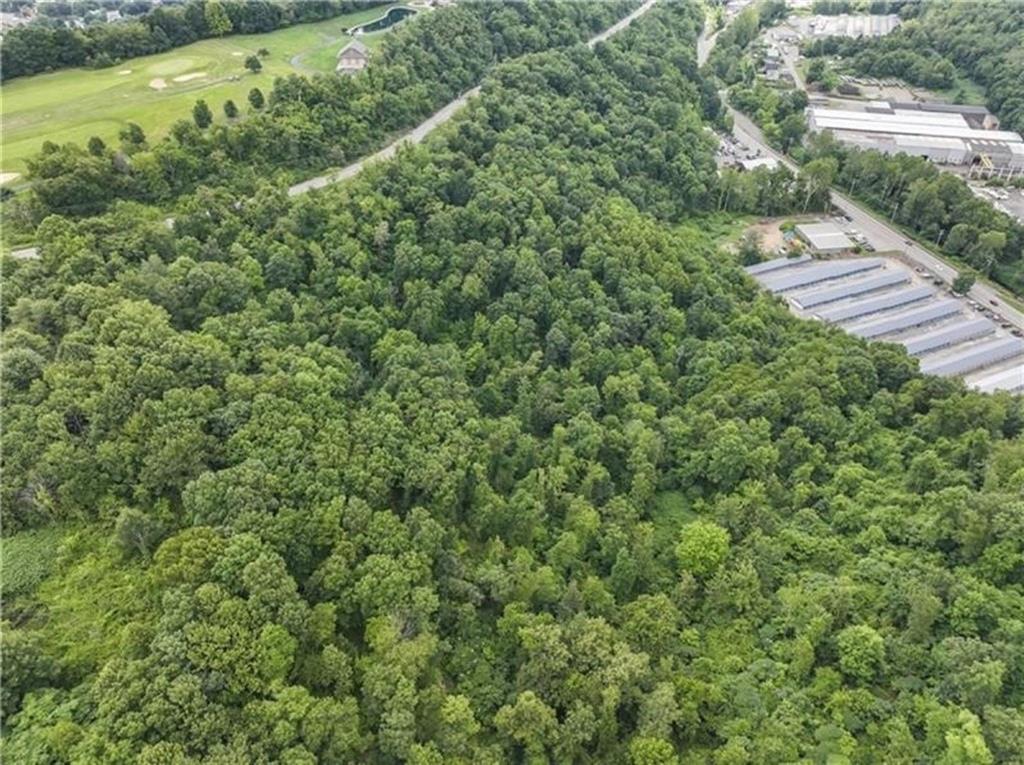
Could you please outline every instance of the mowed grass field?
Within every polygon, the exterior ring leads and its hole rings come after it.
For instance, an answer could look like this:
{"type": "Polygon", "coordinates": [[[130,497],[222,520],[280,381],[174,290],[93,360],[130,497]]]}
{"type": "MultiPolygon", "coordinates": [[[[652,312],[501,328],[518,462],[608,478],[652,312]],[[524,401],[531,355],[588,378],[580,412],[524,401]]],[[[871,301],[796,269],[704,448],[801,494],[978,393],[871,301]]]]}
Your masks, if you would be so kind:
{"type": "MultiPolygon", "coordinates": [[[[93,134],[116,146],[119,131],[128,121],[139,123],[150,140],[163,136],[177,119],[191,119],[191,109],[199,98],[207,100],[217,122],[225,122],[223,103],[232,98],[244,116],[250,109],[246,96],[252,87],[260,87],[268,97],[275,77],[295,73],[307,74],[333,72],[338,51],[350,38],[344,33],[347,28],[379,17],[391,6],[382,6],[320,22],[300,25],[265,34],[232,36],[206,40],[159,54],[131,59],[104,70],[76,69],[15,79],[0,86],[0,114],[2,118],[2,151],[0,171],[25,173],[27,160],[48,140],[58,143],[74,142],[84,147],[93,134]],[[244,68],[245,59],[265,47],[271,54],[261,60],[263,70],[255,75],[244,68]]],[[[364,35],[359,39],[372,49],[379,44],[386,31],[364,35]]]]}

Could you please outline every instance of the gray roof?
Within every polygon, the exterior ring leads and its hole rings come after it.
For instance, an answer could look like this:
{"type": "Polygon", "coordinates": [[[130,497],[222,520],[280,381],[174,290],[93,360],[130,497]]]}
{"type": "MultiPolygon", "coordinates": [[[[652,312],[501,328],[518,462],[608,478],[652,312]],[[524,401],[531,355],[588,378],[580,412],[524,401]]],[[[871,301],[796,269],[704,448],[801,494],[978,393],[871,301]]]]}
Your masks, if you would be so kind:
{"type": "Polygon", "coordinates": [[[797,233],[815,248],[819,250],[831,250],[852,249],[854,244],[838,225],[829,222],[801,224],[796,226],[797,233]]]}
{"type": "Polygon", "coordinates": [[[355,52],[365,57],[369,57],[369,49],[360,40],[352,40],[341,49],[337,55],[338,59],[348,52],[355,52]]]}
{"type": "Polygon", "coordinates": [[[921,364],[920,369],[923,373],[944,376],[963,374],[999,361],[1011,358],[1024,353],[1024,340],[1014,337],[1007,337],[991,340],[951,357],[937,359],[933,361],[927,360],[921,364]]]}

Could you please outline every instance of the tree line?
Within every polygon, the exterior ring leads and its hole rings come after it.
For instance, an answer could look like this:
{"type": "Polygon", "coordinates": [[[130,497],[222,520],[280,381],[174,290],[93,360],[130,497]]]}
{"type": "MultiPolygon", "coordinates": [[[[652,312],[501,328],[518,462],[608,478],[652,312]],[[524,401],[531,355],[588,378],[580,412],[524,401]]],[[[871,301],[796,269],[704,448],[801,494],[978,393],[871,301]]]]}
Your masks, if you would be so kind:
{"type": "Polygon", "coordinates": [[[710,236],[720,195],[694,48],[704,14],[697,3],[662,3],[610,43],[537,52],[495,66],[465,116],[345,185],[291,200],[275,185],[205,187],[183,198],[171,231],[159,211],[128,200],[83,220],[51,215],[39,229],[41,259],[4,263],[4,564],[19,572],[4,608],[4,756],[13,762],[485,764],[562,762],[685,765],[785,762],[1011,764],[1024,743],[1022,401],[972,393],[953,380],[921,377],[903,350],[798,320],[752,282],[710,236]]]}
{"type": "Polygon", "coordinates": [[[474,86],[494,62],[549,47],[574,44],[609,26],[637,4],[631,0],[606,3],[467,3],[423,15],[389,34],[367,69],[353,77],[295,75],[277,79],[269,97],[256,96],[256,103],[268,102],[265,111],[255,107],[242,123],[213,123],[212,110],[197,121],[178,121],[166,139],[152,142],[121,141],[121,145],[91,151],[74,144],[44,144],[41,153],[28,162],[32,191],[8,205],[7,223],[30,231],[49,214],[82,215],[98,214],[119,198],[164,205],[201,183],[255,185],[257,180],[280,169],[287,172],[281,182],[332,166],[344,164],[377,148],[397,133],[415,125],[462,92],[474,86]]]}
{"type": "Polygon", "coordinates": [[[383,4],[386,0],[228,0],[189,0],[181,5],[158,6],[139,17],[119,22],[92,24],[83,29],[32,24],[5,30],[0,46],[0,76],[3,80],[72,67],[108,67],[129,58],[159,53],[203,39],[228,35],[266,33],[283,27],[322,20],[383,4]]]}

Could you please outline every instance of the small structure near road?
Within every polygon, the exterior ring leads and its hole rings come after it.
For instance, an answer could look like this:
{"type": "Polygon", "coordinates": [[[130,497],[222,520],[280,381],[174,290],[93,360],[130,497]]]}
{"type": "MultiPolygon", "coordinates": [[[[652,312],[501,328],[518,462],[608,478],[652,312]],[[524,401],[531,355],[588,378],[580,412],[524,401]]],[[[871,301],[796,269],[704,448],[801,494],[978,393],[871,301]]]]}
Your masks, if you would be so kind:
{"type": "Polygon", "coordinates": [[[812,251],[822,254],[833,255],[850,251],[855,247],[854,243],[839,226],[831,222],[800,224],[796,226],[796,232],[800,239],[808,244],[812,251]]]}
{"type": "Polygon", "coordinates": [[[347,74],[353,74],[359,72],[368,65],[370,57],[370,52],[366,45],[358,40],[352,40],[340,50],[337,56],[338,60],[335,72],[347,74]]]}

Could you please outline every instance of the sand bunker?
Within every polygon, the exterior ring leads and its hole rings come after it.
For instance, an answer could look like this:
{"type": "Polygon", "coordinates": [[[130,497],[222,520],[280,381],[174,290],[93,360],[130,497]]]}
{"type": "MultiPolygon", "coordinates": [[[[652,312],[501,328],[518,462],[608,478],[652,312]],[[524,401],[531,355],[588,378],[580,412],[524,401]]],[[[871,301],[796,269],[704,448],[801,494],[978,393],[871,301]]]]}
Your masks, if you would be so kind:
{"type": "Polygon", "coordinates": [[[166,88],[167,84],[163,78],[157,78],[150,81],[149,85],[152,89],[161,90],[166,88]]]}
{"type": "Polygon", "coordinates": [[[187,82],[194,79],[204,77],[208,74],[205,72],[197,72],[178,76],[173,78],[175,82],[187,82]]]}
{"type": "Polygon", "coordinates": [[[230,54],[233,56],[239,57],[244,55],[245,54],[241,51],[235,51],[230,54]]]}
{"type": "Polygon", "coordinates": [[[132,69],[126,69],[118,72],[118,75],[125,76],[123,75],[128,75],[132,73],[132,69]]]}
{"type": "Polygon", "coordinates": [[[18,178],[21,174],[17,172],[5,172],[0,174],[0,185],[6,184],[18,178]]]}

